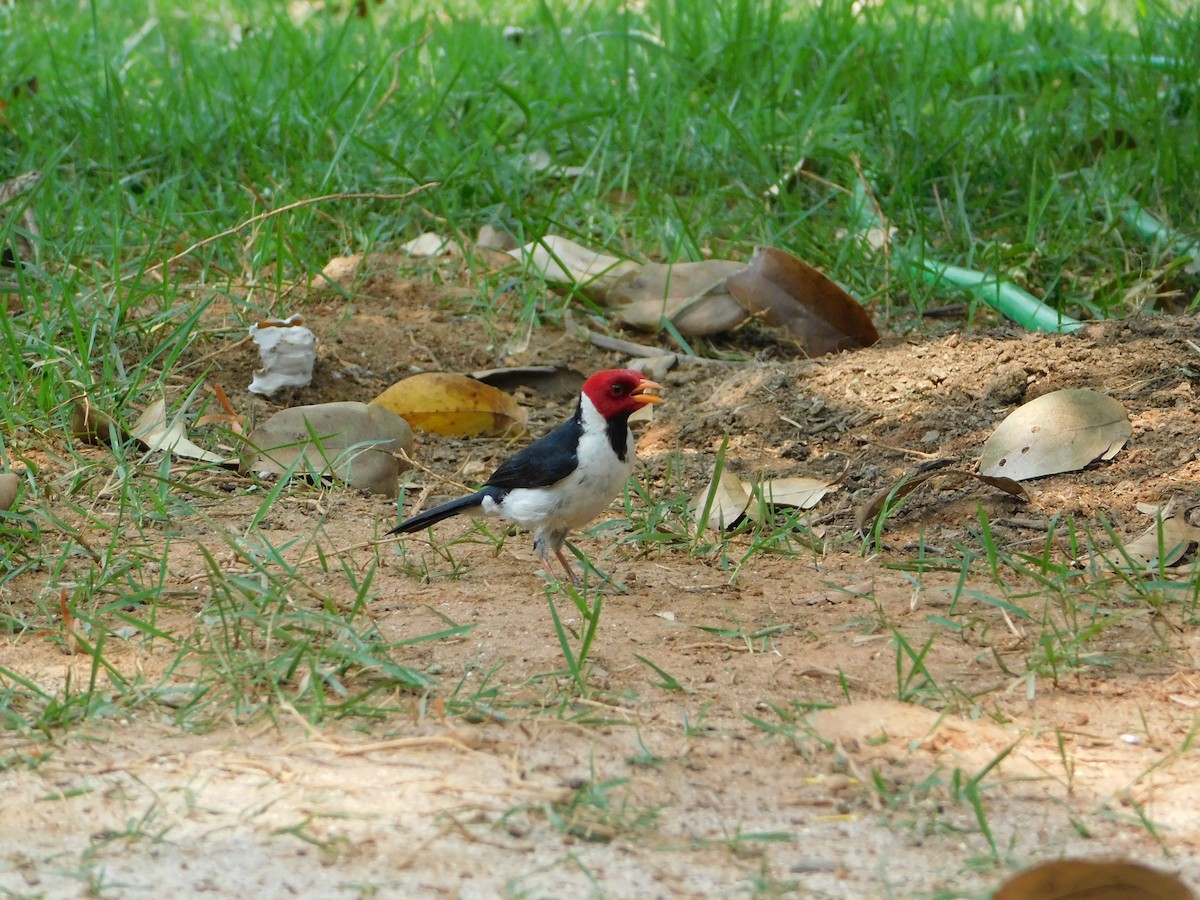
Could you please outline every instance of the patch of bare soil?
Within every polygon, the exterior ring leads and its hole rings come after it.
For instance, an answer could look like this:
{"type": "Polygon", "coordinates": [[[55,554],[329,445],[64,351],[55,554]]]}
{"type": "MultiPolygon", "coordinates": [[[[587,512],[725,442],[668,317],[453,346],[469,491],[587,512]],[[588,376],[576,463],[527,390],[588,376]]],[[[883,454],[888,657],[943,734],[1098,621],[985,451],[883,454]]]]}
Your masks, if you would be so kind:
{"type": "MultiPolygon", "coordinates": [[[[436,674],[439,687],[411,703],[411,718],[308,726],[278,703],[271,717],[191,735],[172,725],[172,712],[97,719],[48,740],[10,734],[0,737],[0,889],[21,896],[297,896],[539,896],[682,897],[795,891],[816,898],[987,894],[1016,866],[1065,855],[1132,857],[1200,882],[1200,759],[1193,749],[1200,695],[1196,574],[1172,575],[1188,589],[1145,590],[1087,567],[1089,542],[1136,535],[1151,522],[1136,506],[1200,491],[1197,320],[1135,319],[1094,325],[1068,338],[1001,329],[889,338],[870,349],[809,363],[760,331],[737,336],[734,345],[765,350],[753,364],[681,365],[666,377],[669,400],[640,434],[641,476],[657,499],[702,489],[723,438],[735,472],[841,478],[809,520],[824,548],[749,555],[745,536],[719,552],[689,553],[685,545],[620,541],[624,513],[577,545],[624,589],[605,596],[590,696],[571,702],[546,596],[527,535],[496,544],[458,521],[381,549],[368,612],[389,641],[440,631],[448,621],[476,626],[462,638],[414,644],[406,664],[436,674]],[[972,460],[995,425],[1018,403],[1066,386],[1103,389],[1129,409],[1134,436],[1116,459],[1030,483],[1028,504],[976,483],[921,488],[891,520],[875,553],[849,537],[857,504],[932,457],[972,460]],[[981,512],[999,548],[1080,566],[1074,593],[1000,566],[993,578],[983,547],[981,512]],[[475,697],[478,715],[441,717],[439,701],[475,697]],[[949,561],[917,573],[910,564],[921,554],[949,561]]],[[[242,409],[371,397],[414,368],[466,371],[507,363],[569,363],[583,372],[625,362],[555,331],[536,331],[526,352],[501,360],[507,333],[458,313],[463,297],[423,283],[379,276],[352,303],[326,294],[307,301],[306,320],[323,341],[314,386],[269,403],[242,392],[256,361],[246,344],[195,353],[242,409]]],[[[266,542],[305,567],[312,596],[296,594],[294,604],[354,602],[339,566],[320,567],[318,551],[362,574],[376,557],[371,543],[396,520],[394,505],[345,490],[287,491],[256,528],[266,542]]],[[[245,570],[226,536],[244,533],[262,498],[230,475],[231,495],[161,529],[163,629],[182,635],[209,625],[196,616],[211,596],[200,545],[209,546],[226,572],[245,570]]],[[[2,641],[3,667],[50,690],[88,682],[90,658],[67,655],[34,632],[61,573],[35,570],[6,585],[0,610],[32,628],[2,641]]],[[[419,462],[450,481],[479,479],[513,448],[503,441],[419,437],[419,462]]],[[[105,656],[115,669],[156,683],[178,655],[162,641],[112,635],[105,656]]],[[[525,393],[535,435],[569,413],[570,399],[525,393]]],[[[455,489],[420,471],[406,493],[410,505],[427,485],[429,503],[455,489]]]]}

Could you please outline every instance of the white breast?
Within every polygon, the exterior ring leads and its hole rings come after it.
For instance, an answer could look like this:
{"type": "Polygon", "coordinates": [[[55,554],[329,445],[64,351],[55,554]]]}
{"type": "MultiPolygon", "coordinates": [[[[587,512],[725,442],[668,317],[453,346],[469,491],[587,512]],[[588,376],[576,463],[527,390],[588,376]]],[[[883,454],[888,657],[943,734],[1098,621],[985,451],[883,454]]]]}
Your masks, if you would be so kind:
{"type": "Polygon", "coordinates": [[[635,455],[635,438],[627,431],[625,461],[619,460],[609,440],[605,421],[585,395],[582,402],[583,414],[583,428],[576,469],[564,479],[544,488],[514,489],[505,497],[501,507],[489,498],[484,500],[483,511],[488,514],[498,515],[525,528],[567,532],[584,526],[606,509],[614,498],[622,492],[632,472],[635,455]]]}

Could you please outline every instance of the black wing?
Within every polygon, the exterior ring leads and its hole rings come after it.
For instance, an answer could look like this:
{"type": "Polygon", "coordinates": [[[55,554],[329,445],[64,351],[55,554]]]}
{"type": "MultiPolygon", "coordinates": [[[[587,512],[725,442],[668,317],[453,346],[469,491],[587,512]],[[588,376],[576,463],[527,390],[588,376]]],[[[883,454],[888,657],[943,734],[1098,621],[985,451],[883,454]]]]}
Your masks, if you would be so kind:
{"type": "Polygon", "coordinates": [[[507,460],[491,475],[486,484],[505,491],[521,488],[533,488],[549,486],[570,475],[578,465],[577,449],[583,432],[581,414],[578,409],[574,416],[537,441],[523,449],[507,460]]]}

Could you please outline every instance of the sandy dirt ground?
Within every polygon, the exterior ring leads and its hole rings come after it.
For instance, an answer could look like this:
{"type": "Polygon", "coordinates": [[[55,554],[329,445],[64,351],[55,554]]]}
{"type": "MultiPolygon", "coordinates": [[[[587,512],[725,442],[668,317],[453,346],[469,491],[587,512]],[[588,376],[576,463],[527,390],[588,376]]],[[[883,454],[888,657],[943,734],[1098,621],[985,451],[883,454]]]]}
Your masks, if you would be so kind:
{"type": "MultiPolygon", "coordinates": [[[[702,490],[724,438],[729,467],[741,475],[810,475],[838,482],[793,538],[752,554],[748,535],[700,548],[684,540],[634,541],[621,503],[576,545],[620,587],[606,591],[587,695],[572,691],[528,535],[494,541],[463,519],[401,542],[375,543],[395,520],[396,504],[347,489],[289,488],[254,529],[301,573],[306,587],[285,599],[298,609],[355,603],[350,573],[372,574],[364,616],[388,642],[416,638],[457,624],[474,626],[458,636],[399,648],[397,659],[434,679],[432,688],[378,698],[391,715],[308,720],[287,701],[292,682],[251,709],[232,706],[202,728],[180,726],[181,700],[199,671],[175,642],[120,628],[119,611],[146,618],[145,601],[94,611],[112,629],[104,654],[113,671],[159,692],[132,712],[117,698],[104,714],[47,734],[0,731],[0,893],[22,897],[436,897],[985,896],[1017,868],[1067,855],[1141,860],[1200,887],[1200,756],[1193,750],[1200,706],[1200,633],[1194,551],[1153,590],[1094,565],[1090,550],[1141,533],[1152,521],[1137,504],[1200,503],[1200,332],[1195,318],[1142,318],[1091,325],[1073,336],[1032,335],[991,322],[887,323],[879,346],[809,362],[775,334],[751,326],[719,347],[753,356],[751,363],[681,364],[664,377],[669,400],[640,431],[640,483],[656,503],[702,490]],[[1105,390],[1129,410],[1133,438],[1113,460],[1030,482],[1027,503],[976,482],[937,482],[913,494],[870,549],[853,533],[856,509],[874,493],[936,458],[971,467],[985,438],[1018,403],[1067,386],[1105,390]],[[980,521],[998,548],[1062,563],[1064,591],[1003,564],[991,575],[980,521]]],[[[627,361],[552,328],[536,329],[524,350],[504,356],[515,335],[470,316],[467,290],[383,274],[362,284],[354,300],[319,291],[296,303],[322,341],[314,385],[268,402],[244,392],[256,360],[227,306],[210,307],[211,332],[172,377],[181,388],[206,370],[244,411],[371,396],[416,369],[470,372],[503,364],[564,364],[585,372],[627,361]]],[[[199,547],[208,547],[226,576],[250,571],[229,546],[259,512],[263,495],[238,475],[189,476],[221,498],[190,500],[203,514],[129,532],[161,597],[155,627],[211,654],[213,580],[199,547]]],[[[65,655],[52,614],[60,586],[100,564],[77,557],[24,571],[0,587],[1,662],[0,701],[36,706],[29,685],[49,695],[109,680],[87,654],[65,655]]],[[[420,437],[415,458],[441,479],[479,481],[513,446],[502,440],[420,437]]],[[[570,412],[570,397],[520,390],[535,435],[570,412]]],[[[408,473],[407,503],[450,495],[454,488],[422,471],[408,473]]],[[[66,477],[66,455],[44,455],[41,482],[66,477]]],[[[94,515],[116,517],[99,494],[87,502],[94,515]]]]}

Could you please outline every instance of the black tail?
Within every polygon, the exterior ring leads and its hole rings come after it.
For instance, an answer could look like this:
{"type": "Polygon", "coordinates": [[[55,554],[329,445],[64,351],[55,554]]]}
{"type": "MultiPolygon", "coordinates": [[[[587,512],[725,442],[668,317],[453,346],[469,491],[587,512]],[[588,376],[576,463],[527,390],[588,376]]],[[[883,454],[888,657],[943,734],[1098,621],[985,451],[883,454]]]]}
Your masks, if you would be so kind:
{"type": "Polygon", "coordinates": [[[422,530],[445,519],[460,513],[467,512],[480,507],[484,498],[487,494],[484,490],[473,494],[451,501],[419,514],[402,522],[387,534],[412,533],[422,530]]]}

